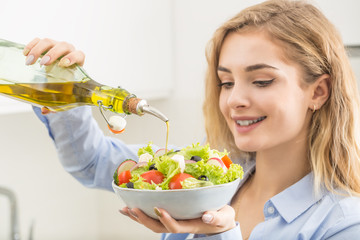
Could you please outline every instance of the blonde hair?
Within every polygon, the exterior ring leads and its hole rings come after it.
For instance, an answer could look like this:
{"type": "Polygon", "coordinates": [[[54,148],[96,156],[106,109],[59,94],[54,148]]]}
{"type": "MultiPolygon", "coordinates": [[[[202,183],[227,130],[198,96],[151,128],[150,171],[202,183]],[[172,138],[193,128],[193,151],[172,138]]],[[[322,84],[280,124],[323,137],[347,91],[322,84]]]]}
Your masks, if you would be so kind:
{"type": "Polygon", "coordinates": [[[220,51],[222,44],[228,33],[256,30],[264,31],[269,34],[271,38],[282,43],[286,58],[300,65],[303,70],[304,83],[311,83],[324,74],[330,74],[330,97],[323,106],[313,114],[309,129],[308,144],[308,156],[314,176],[315,190],[320,190],[321,184],[332,192],[345,191],[350,194],[360,195],[360,177],[359,118],[359,94],[355,77],[340,35],[332,24],[316,7],[303,1],[279,0],[270,0],[243,10],[234,17],[218,28],[208,45],[206,54],[208,63],[208,68],[205,85],[205,100],[203,106],[207,139],[211,147],[221,149],[225,148],[233,154],[244,157],[246,153],[242,152],[236,147],[233,136],[228,127],[219,107],[219,99],[220,91],[217,70],[220,51]]]}

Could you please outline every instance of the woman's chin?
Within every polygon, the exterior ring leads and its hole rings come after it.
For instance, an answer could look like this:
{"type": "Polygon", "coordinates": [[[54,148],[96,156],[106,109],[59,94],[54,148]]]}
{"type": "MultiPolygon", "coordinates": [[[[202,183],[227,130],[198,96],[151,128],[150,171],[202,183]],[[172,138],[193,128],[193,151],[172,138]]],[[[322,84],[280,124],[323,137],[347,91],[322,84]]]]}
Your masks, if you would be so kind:
{"type": "Polygon", "coordinates": [[[255,152],[259,151],[260,148],[258,144],[254,144],[246,143],[246,144],[242,142],[240,143],[236,143],[237,148],[242,151],[245,152],[255,152]]]}

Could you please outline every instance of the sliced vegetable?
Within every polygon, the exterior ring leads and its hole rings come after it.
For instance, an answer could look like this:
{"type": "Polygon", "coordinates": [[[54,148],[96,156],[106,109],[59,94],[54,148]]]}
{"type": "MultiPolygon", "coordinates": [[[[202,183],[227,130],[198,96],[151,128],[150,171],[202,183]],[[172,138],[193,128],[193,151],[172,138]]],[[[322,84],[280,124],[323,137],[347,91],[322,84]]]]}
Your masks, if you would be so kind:
{"type": "Polygon", "coordinates": [[[162,149],[157,150],[154,155],[154,157],[159,157],[167,153],[169,151],[164,148],[160,148],[162,149]]]}
{"type": "Polygon", "coordinates": [[[131,168],[137,164],[137,162],[131,159],[127,159],[121,163],[117,169],[117,174],[120,175],[118,174],[124,171],[130,170],[131,168]]]}
{"type": "Polygon", "coordinates": [[[169,189],[182,189],[182,185],[181,182],[188,178],[193,178],[193,176],[189,174],[185,173],[180,173],[176,174],[170,181],[169,184],[169,189]]]}
{"type": "Polygon", "coordinates": [[[196,163],[196,161],[192,160],[185,160],[185,164],[189,164],[196,163]]]}
{"type": "Polygon", "coordinates": [[[131,172],[136,169],[142,167],[146,166],[149,164],[146,162],[140,162],[138,163],[137,163],[133,166],[132,166],[130,170],[131,172]]]}
{"type": "Polygon", "coordinates": [[[227,156],[229,155],[224,155],[221,159],[227,168],[229,169],[231,164],[233,163],[229,157],[227,156]]]}
{"type": "Polygon", "coordinates": [[[131,178],[131,174],[130,170],[126,170],[128,171],[124,171],[118,174],[118,185],[120,185],[124,183],[128,183],[129,182],[131,178]]]}
{"type": "Polygon", "coordinates": [[[217,166],[221,167],[224,171],[225,173],[227,170],[227,168],[221,159],[217,158],[210,158],[207,162],[208,164],[217,166]]]}
{"type": "Polygon", "coordinates": [[[144,179],[144,181],[149,183],[151,184],[152,182],[156,184],[158,184],[162,182],[164,178],[164,176],[160,171],[156,170],[150,170],[140,175],[140,177],[144,179]]]}

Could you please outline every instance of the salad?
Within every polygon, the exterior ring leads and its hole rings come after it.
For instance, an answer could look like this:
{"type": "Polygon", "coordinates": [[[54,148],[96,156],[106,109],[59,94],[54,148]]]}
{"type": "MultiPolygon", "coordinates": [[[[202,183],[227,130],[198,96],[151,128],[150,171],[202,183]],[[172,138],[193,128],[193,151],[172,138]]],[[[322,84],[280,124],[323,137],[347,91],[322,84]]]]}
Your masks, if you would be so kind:
{"type": "Polygon", "coordinates": [[[148,145],[138,150],[139,161],[137,162],[131,159],[126,160],[120,164],[114,173],[113,178],[116,185],[123,188],[145,189],[152,190],[190,189],[227,183],[243,177],[243,168],[238,164],[234,164],[228,156],[228,152],[222,152],[212,149],[207,145],[193,144],[180,150],[170,150],[160,149],[154,153],[151,141],[148,145]]]}

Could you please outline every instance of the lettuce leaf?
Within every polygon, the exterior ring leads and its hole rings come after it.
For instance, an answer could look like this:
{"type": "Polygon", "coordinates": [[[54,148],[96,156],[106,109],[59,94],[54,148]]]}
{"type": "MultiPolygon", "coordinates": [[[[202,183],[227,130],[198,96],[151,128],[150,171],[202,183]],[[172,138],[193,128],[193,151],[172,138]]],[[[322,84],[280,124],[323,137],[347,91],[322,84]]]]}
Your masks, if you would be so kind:
{"type": "Polygon", "coordinates": [[[154,152],[152,148],[152,142],[149,142],[147,146],[144,147],[139,149],[138,152],[138,156],[139,158],[142,154],[146,153],[148,153],[153,156],[154,156],[154,152]]]}
{"type": "Polygon", "coordinates": [[[242,178],[243,174],[243,170],[241,166],[237,164],[231,164],[230,167],[224,175],[224,171],[221,167],[213,165],[206,164],[204,160],[202,160],[195,163],[190,164],[186,164],[185,170],[184,172],[189,174],[196,178],[196,179],[203,175],[207,176],[209,180],[210,181],[215,185],[226,183],[233,181],[238,178],[242,178]]]}
{"type": "Polygon", "coordinates": [[[131,174],[132,176],[139,175],[140,175],[148,171],[149,171],[149,167],[147,166],[143,166],[145,167],[138,167],[138,168],[133,170],[132,172],[131,170],[131,174]]]}
{"type": "Polygon", "coordinates": [[[240,164],[231,164],[228,170],[225,175],[229,183],[230,182],[236,180],[238,178],[242,179],[244,174],[243,169],[240,164]]]}
{"type": "Polygon", "coordinates": [[[227,154],[227,151],[221,152],[212,148],[211,150],[209,144],[205,145],[200,145],[200,143],[196,143],[198,144],[192,144],[192,145],[182,149],[181,150],[179,153],[179,154],[183,155],[186,160],[192,159],[190,158],[193,156],[198,156],[207,161],[208,159],[212,157],[216,157],[220,158],[227,154]]]}
{"type": "Polygon", "coordinates": [[[210,154],[210,149],[209,145],[207,145],[201,146],[200,143],[196,143],[198,144],[192,144],[192,145],[182,149],[180,149],[182,150],[178,153],[184,156],[184,159],[188,159],[187,160],[191,159],[192,156],[198,156],[202,158],[207,160],[209,158],[210,154]]]}
{"type": "Polygon", "coordinates": [[[168,156],[162,156],[160,160],[160,158],[155,158],[155,166],[157,169],[159,171],[164,174],[165,178],[161,184],[160,184],[163,190],[167,190],[169,189],[168,184],[173,176],[174,176],[179,173],[180,173],[180,167],[178,162],[172,159],[168,156]]]}
{"type": "Polygon", "coordinates": [[[134,182],[134,188],[136,189],[140,189],[155,190],[157,186],[157,184],[153,183],[151,184],[142,180],[140,180],[142,178],[138,178],[140,179],[138,181],[134,182]]]}

